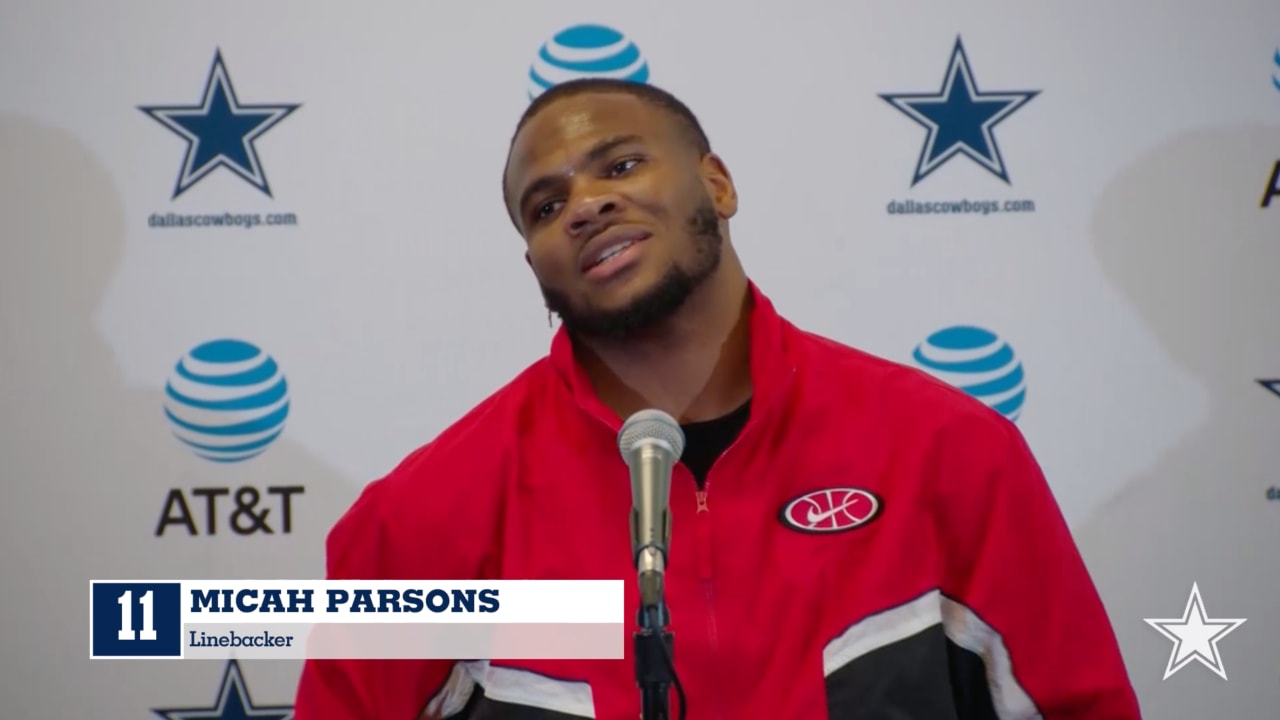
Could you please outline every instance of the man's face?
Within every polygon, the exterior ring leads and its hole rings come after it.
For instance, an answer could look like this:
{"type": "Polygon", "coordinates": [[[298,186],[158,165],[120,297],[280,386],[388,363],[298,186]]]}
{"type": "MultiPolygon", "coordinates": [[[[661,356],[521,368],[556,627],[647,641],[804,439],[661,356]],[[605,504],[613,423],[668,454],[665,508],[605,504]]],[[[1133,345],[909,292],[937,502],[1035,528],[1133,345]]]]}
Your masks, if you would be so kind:
{"type": "Polygon", "coordinates": [[[732,214],[732,184],[716,159],[700,158],[676,117],[639,99],[619,93],[587,94],[559,99],[530,120],[515,139],[505,178],[510,210],[527,243],[527,257],[548,305],[571,332],[583,336],[623,336],[653,327],[668,318],[718,268],[721,240],[719,220],[732,214]]]}

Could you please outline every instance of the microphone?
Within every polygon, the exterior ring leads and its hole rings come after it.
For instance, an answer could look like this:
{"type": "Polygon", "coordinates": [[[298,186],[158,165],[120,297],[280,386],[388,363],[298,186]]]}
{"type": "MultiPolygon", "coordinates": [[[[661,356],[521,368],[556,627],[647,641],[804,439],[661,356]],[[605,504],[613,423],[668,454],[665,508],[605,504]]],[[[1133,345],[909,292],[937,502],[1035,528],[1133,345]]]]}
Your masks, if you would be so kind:
{"type": "Polygon", "coordinates": [[[641,616],[646,616],[646,610],[663,610],[663,582],[671,531],[671,518],[669,502],[673,468],[684,450],[685,436],[677,421],[666,413],[655,409],[647,409],[635,413],[626,420],[619,433],[618,442],[620,453],[629,467],[633,504],[630,520],[633,560],[637,570],[642,603],[641,616]]]}

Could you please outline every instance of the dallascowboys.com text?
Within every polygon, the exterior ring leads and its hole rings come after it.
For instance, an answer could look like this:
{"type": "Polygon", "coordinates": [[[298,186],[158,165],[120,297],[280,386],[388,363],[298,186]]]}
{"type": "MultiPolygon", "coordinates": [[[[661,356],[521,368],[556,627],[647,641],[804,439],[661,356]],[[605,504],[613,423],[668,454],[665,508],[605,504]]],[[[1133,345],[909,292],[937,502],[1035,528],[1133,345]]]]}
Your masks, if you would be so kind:
{"type": "Polygon", "coordinates": [[[1035,202],[1027,199],[1000,201],[994,200],[924,201],[910,200],[891,200],[886,207],[887,214],[893,215],[979,214],[983,215],[1007,213],[1024,213],[1035,212],[1035,202]]]}
{"type": "Polygon", "coordinates": [[[167,212],[165,213],[153,213],[148,218],[148,226],[153,229],[172,228],[205,228],[218,227],[251,229],[262,226],[298,226],[298,216],[293,213],[222,213],[184,214],[167,212]]]}

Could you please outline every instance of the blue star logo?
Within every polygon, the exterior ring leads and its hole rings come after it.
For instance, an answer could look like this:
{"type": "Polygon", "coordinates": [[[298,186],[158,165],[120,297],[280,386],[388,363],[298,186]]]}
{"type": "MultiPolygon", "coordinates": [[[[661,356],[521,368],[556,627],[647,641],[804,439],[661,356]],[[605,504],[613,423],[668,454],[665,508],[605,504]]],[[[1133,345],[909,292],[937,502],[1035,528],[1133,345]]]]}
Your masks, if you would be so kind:
{"type": "Polygon", "coordinates": [[[219,692],[212,706],[207,708],[158,709],[151,712],[165,720],[293,720],[294,708],[290,706],[254,706],[237,662],[231,659],[227,664],[219,692]]]}
{"type": "Polygon", "coordinates": [[[1272,80],[1273,84],[1277,90],[1280,90],[1280,49],[1277,49],[1273,58],[1278,74],[1272,74],[1272,80]]]}
{"type": "Polygon", "coordinates": [[[1280,378],[1274,379],[1258,379],[1257,382],[1265,388],[1276,394],[1278,396],[1280,396],[1280,378]]]}
{"type": "Polygon", "coordinates": [[[189,106],[143,106],[139,109],[188,142],[186,155],[171,199],[175,199],[218,167],[227,168],[271,198],[271,191],[254,144],[257,139],[298,108],[301,104],[242,104],[237,97],[219,49],[207,77],[201,103],[189,106]]]}
{"type": "Polygon", "coordinates": [[[1010,182],[1004,162],[994,135],[994,128],[1042,91],[1037,90],[992,92],[982,92],[978,88],[961,39],[957,38],[941,87],[937,93],[915,93],[883,94],[879,96],[925,128],[928,133],[911,183],[913,187],[952,158],[962,154],[970,158],[1006,183],[1010,182]]]}

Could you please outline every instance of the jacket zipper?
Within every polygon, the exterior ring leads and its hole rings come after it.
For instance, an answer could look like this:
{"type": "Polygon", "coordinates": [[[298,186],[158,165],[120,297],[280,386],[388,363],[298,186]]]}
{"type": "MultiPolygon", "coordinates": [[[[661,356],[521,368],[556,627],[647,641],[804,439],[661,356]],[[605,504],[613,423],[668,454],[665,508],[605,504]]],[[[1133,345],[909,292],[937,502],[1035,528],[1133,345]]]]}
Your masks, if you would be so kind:
{"type": "Polygon", "coordinates": [[[718,718],[722,717],[722,682],[718,660],[720,652],[719,648],[713,575],[712,541],[710,511],[707,500],[710,483],[708,478],[701,489],[696,490],[695,532],[697,549],[696,555],[700,582],[706,604],[706,628],[709,656],[712,660],[708,668],[712,676],[712,717],[718,718]]]}
{"type": "Polygon", "coordinates": [[[725,710],[724,698],[732,696],[727,690],[722,666],[716,661],[720,653],[714,587],[713,541],[708,497],[715,466],[721,464],[724,458],[740,444],[745,429],[713,463],[701,488],[695,491],[696,508],[695,517],[698,567],[707,607],[707,634],[709,654],[713,660],[710,670],[712,676],[712,717],[723,718],[725,710]]]}

